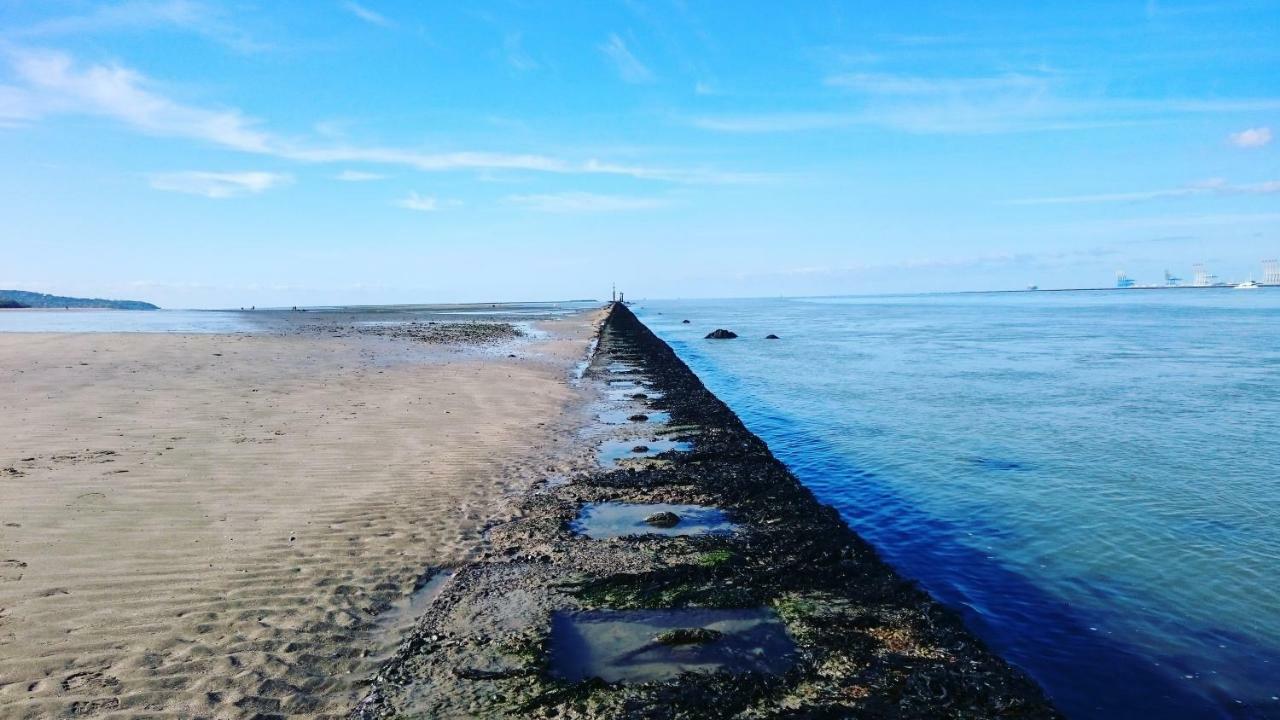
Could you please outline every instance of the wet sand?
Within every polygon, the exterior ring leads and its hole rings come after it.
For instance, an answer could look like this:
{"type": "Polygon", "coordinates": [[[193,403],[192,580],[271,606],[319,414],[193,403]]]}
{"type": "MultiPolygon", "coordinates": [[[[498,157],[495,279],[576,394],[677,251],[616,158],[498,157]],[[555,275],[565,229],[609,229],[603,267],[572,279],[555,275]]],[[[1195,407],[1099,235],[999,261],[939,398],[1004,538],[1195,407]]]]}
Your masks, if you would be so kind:
{"type": "Polygon", "coordinates": [[[557,458],[579,451],[568,431],[580,422],[570,381],[573,367],[584,355],[599,315],[588,313],[541,325],[551,337],[519,341],[509,349],[480,351],[358,334],[339,337],[317,330],[251,335],[83,334],[0,334],[0,716],[7,718],[107,715],[161,717],[344,716],[360,697],[372,672],[399,642],[385,616],[429,569],[457,565],[484,553],[483,527],[512,513],[512,500],[557,468],[557,458]]]}

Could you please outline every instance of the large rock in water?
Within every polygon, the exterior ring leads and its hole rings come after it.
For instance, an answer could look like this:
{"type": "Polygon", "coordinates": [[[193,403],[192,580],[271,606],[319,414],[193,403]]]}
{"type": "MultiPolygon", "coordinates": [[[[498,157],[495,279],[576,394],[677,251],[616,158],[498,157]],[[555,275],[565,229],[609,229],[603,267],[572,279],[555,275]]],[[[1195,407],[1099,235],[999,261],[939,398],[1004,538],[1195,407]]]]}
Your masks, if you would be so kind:
{"type": "Polygon", "coordinates": [[[680,517],[675,513],[668,511],[664,511],[650,515],[644,519],[644,522],[655,527],[668,528],[673,527],[680,522],[680,517]]]}
{"type": "Polygon", "coordinates": [[[738,335],[731,331],[723,329],[717,329],[705,336],[706,339],[733,339],[738,337],[738,335]]]}
{"type": "Polygon", "coordinates": [[[765,339],[772,340],[777,340],[781,338],[775,334],[768,334],[765,339]]]}

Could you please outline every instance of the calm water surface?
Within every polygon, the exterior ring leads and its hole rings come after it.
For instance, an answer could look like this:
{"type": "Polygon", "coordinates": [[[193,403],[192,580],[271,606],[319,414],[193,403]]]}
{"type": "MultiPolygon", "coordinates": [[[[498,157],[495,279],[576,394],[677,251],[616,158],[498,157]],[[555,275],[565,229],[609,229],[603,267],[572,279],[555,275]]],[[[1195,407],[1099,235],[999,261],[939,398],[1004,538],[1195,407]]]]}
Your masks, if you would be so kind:
{"type": "Polygon", "coordinates": [[[1041,682],[1064,711],[1076,718],[1280,717],[1280,382],[1280,289],[1223,290],[983,294],[828,299],[646,302],[635,309],[822,499],[832,505],[897,568],[961,613],[992,646],[1041,682]],[[739,332],[738,341],[707,341],[701,337],[719,326],[739,332]]]}
{"type": "Polygon", "coordinates": [[[301,322],[349,322],[359,324],[393,324],[434,321],[438,322],[495,321],[522,323],[558,317],[600,306],[596,301],[568,301],[564,302],[434,305],[340,306],[306,308],[305,312],[293,312],[287,309],[231,310],[178,310],[129,311],[94,309],[28,309],[0,310],[0,332],[129,332],[228,333],[273,331],[301,322]]]}

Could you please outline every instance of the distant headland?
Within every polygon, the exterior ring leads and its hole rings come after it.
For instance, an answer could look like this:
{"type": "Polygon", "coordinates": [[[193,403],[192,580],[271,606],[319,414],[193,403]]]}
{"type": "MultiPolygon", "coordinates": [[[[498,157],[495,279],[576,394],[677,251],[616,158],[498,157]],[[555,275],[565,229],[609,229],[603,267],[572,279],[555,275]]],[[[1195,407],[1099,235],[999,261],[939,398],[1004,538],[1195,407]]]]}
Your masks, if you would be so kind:
{"type": "Polygon", "coordinates": [[[87,308],[129,310],[159,310],[158,306],[147,302],[132,300],[114,300],[95,298],[77,298],[14,290],[0,290],[0,308],[87,308]]]}

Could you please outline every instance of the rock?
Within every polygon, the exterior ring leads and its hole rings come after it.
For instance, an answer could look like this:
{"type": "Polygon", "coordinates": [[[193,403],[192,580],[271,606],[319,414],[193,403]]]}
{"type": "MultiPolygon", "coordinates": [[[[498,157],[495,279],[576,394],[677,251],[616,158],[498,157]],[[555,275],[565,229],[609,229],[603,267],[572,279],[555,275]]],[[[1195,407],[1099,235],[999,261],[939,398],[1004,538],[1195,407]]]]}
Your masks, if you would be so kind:
{"type": "Polygon", "coordinates": [[[682,319],[682,324],[690,324],[691,321],[687,319],[683,320],[682,319]]]}
{"type": "Polygon", "coordinates": [[[781,339],[775,334],[768,334],[765,339],[776,340],[781,339]]]}
{"type": "Polygon", "coordinates": [[[646,422],[649,418],[649,416],[644,414],[634,414],[636,415],[629,416],[627,420],[634,422],[646,422]]]}
{"type": "Polygon", "coordinates": [[[722,637],[722,633],[713,629],[703,628],[678,628],[662,632],[653,639],[655,643],[663,645],[676,645],[703,644],[715,641],[722,637]]]}
{"type": "Polygon", "coordinates": [[[680,517],[675,513],[667,511],[655,513],[643,519],[645,523],[656,527],[667,528],[677,525],[680,521],[680,517]]]}
{"type": "Polygon", "coordinates": [[[647,399],[649,396],[644,393],[636,393],[630,396],[632,399],[641,400],[647,399]]]}
{"type": "Polygon", "coordinates": [[[717,329],[705,336],[705,339],[733,339],[738,337],[737,334],[731,331],[723,329],[717,329]]]}
{"type": "Polygon", "coordinates": [[[645,445],[637,445],[632,448],[632,452],[637,453],[646,453],[651,449],[645,445]]]}

